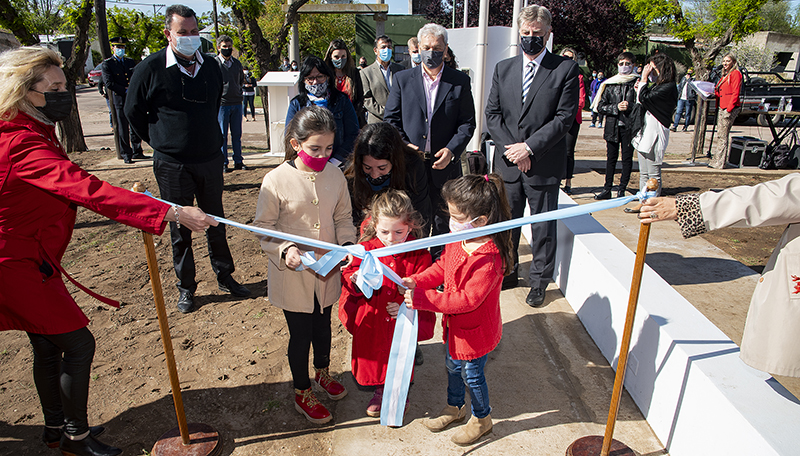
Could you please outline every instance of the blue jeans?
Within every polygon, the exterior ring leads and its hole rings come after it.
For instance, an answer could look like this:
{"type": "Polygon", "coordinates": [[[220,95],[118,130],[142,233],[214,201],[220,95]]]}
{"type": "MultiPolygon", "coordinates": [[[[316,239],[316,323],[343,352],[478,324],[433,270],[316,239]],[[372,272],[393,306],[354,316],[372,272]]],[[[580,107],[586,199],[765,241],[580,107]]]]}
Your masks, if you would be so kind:
{"type": "Polygon", "coordinates": [[[233,151],[233,160],[235,164],[242,164],[243,162],[241,143],[242,129],[243,107],[240,103],[235,105],[225,105],[221,106],[218,115],[218,119],[223,137],[223,143],[221,151],[225,158],[224,163],[226,167],[229,162],[227,154],[228,134],[228,129],[230,126],[231,139],[233,151]]]}
{"type": "Polygon", "coordinates": [[[484,368],[489,354],[473,360],[454,360],[449,353],[449,347],[445,344],[446,357],[445,361],[448,374],[447,402],[449,406],[462,407],[465,403],[465,385],[469,390],[472,414],[478,418],[484,418],[490,414],[491,410],[489,402],[488,386],[484,374],[484,368]]]}
{"type": "Polygon", "coordinates": [[[673,121],[673,125],[676,129],[681,119],[682,112],[685,118],[684,128],[688,128],[689,125],[694,103],[694,101],[678,99],[675,115],[673,121]]]}
{"type": "Polygon", "coordinates": [[[248,105],[249,105],[251,113],[253,119],[255,119],[255,115],[254,100],[255,96],[253,95],[244,95],[243,104],[243,110],[245,118],[247,115],[247,111],[248,105]]]}

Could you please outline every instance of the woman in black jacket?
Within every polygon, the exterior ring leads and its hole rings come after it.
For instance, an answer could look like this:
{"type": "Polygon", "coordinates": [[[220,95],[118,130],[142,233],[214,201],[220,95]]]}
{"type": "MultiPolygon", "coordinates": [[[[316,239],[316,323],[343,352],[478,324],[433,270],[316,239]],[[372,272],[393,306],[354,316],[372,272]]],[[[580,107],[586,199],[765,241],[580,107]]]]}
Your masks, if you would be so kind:
{"type": "MultiPolygon", "coordinates": [[[[632,143],[638,155],[640,174],[640,189],[644,189],[649,179],[654,178],[659,182],[657,196],[661,190],[661,168],[664,153],[668,143],[672,116],[677,104],[678,94],[676,82],[676,70],[675,65],[671,58],[661,53],[650,58],[644,68],[637,89],[638,96],[637,101],[644,109],[643,127],[635,134],[632,143]]],[[[627,212],[636,212],[635,208],[627,212]]]]}

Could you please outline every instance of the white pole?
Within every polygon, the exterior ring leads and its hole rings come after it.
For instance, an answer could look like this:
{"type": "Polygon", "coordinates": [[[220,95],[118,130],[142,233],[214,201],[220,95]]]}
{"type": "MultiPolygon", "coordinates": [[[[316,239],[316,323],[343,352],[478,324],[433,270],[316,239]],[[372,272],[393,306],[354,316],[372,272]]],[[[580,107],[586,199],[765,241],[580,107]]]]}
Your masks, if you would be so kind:
{"type": "Polygon", "coordinates": [[[474,76],[472,82],[474,88],[476,115],[476,130],[470,143],[472,151],[480,148],[479,141],[483,130],[485,97],[484,94],[484,83],[486,76],[486,55],[488,44],[488,18],[489,0],[480,0],[479,24],[477,50],[477,63],[474,76]]]}
{"type": "Polygon", "coordinates": [[[463,23],[463,27],[465,30],[468,26],[468,0],[464,0],[464,6],[463,23]]]}
{"type": "Polygon", "coordinates": [[[513,16],[511,29],[511,40],[509,49],[509,53],[508,57],[513,57],[519,54],[519,28],[517,19],[520,13],[522,0],[514,0],[513,9],[513,16]]]}

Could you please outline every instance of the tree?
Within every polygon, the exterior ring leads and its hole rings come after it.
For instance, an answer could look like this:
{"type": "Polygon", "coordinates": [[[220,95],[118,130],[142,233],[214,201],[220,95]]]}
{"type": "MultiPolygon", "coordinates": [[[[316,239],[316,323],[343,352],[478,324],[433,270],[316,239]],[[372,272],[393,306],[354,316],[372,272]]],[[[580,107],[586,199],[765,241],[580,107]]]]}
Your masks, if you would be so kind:
{"type": "MultiPolygon", "coordinates": [[[[537,3],[548,8],[553,16],[553,24],[554,42],[556,46],[570,46],[585,54],[589,65],[596,69],[608,69],[621,51],[627,47],[642,41],[644,34],[644,25],[621,5],[619,0],[541,0],[537,3]]],[[[511,26],[513,19],[513,0],[492,1],[489,11],[489,26],[511,26]]],[[[451,27],[453,22],[452,3],[435,2],[430,4],[426,12],[428,19],[447,27],[451,27]]],[[[470,0],[468,4],[468,26],[473,27],[478,26],[479,16],[479,0],[470,0]]],[[[461,26],[463,21],[464,0],[456,0],[455,26],[461,26]]]]}
{"type": "Polygon", "coordinates": [[[114,37],[118,36],[127,37],[130,41],[126,47],[126,56],[138,61],[142,59],[145,49],[155,51],[166,47],[167,41],[163,32],[165,21],[164,14],[146,14],[140,11],[113,7],[108,12],[107,16],[109,37],[114,37]]]}
{"type": "Polygon", "coordinates": [[[655,24],[663,25],[667,32],[682,40],[685,48],[690,52],[695,70],[700,78],[705,78],[713,65],[714,60],[729,43],[739,41],[745,36],[759,30],[759,11],[767,0],[706,0],[695,2],[694,9],[690,7],[685,11],[681,0],[622,0],[623,4],[631,11],[637,19],[648,25],[655,24]]]}
{"type": "Polygon", "coordinates": [[[25,46],[39,44],[38,31],[30,21],[30,16],[29,11],[22,2],[15,0],[0,0],[0,25],[12,32],[17,39],[25,46]]]}
{"type": "Polygon", "coordinates": [[[80,0],[79,4],[75,2],[65,15],[70,23],[74,25],[74,37],[71,55],[64,64],[63,69],[67,82],[67,88],[73,98],[73,108],[70,116],[58,124],[61,140],[67,152],[82,151],[87,150],[76,99],[76,81],[84,78],[84,67],[89,49],[88,32],[92,23],[93,0],[80,0]]]}
{"type": "Polygon", "coordinates": [[[768,0],[762,7],[759,13],[759,26],[761,31],[771,31],[789,34],[797,33],[795,19],[791,13],[791,6],[787,0],[768,0]]]}

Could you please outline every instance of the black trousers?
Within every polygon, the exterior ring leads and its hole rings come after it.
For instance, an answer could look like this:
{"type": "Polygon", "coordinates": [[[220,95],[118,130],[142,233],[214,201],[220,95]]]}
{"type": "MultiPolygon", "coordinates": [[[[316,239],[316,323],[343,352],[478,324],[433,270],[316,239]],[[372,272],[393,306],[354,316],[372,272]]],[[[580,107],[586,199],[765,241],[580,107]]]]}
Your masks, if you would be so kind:
{"type": "Polygon", "coordinates": [[[567,158],[566,179],[572,179],[574,174],[575,152],[576,144],[581,124],[575,122],[568,132],[566,136],[565,136],[567,148],[567,158]]]}
{"type": "MultiPolygon", "coordinates": [[[[440,182],[441,178],[435,181],[433,177],[433,172],[440,173],[446,172],[450,174],[447,180],[455,179],[462,175],[460,163],[450,163],[445,170],[432,170],[432,164],[437,160],[434,156],[433,159],[425,157],[424,161],[428,178],[428,190],[431,203],[431,235],[445,234],[450,232],[449,225],[449,215],[446,202],[443,199],[441,194],[443,185],[447,182],[440,182]]],[[[437,246],[429,248],[434,262],[438,259],[443,251],[444,246],[437,246]]]]}
{"type": "MultiPolygon", "coordinates": [[[[631,143],[632,135],[629,129],[620,126],[618,132],[619,142],[613,142],[607,141],[607,156],[604,189],[610,191],[613,186],[613,181],[617,163],[621,147],[621,160],[622,170],[620,178],[619,190],[626,189],[629,182],[632,169],[633,161],[634,149],[631,143]]],[[[613,117],[610,121],[616,121],[613,117]]]]}
{"type": "MultiPolygon", "coordinates": [[[[199,164],[182,164],[156,159],[153,166],[154,172],[162,199],[183,206],[192,206],[196,197],[198,206],[207,214],[224,217],[222,200],[223,186],[223,162],[224,158],[220,153],[215,158],[207,162],[199,164]]],[[[170,222],[170,231],[172,243],[174,268],[178,279],[177,287],[181,291],[195,292],[197,287],[195,276],[196,270],[192,247],[192,231],[183,226],[178,230],[176,223],[170,222]]],[[[224,223],[215,227],[209,227],[206,231],[207,244],[212,268],[219,282],[225,282],[234,271],[234,264],[227,241],[224,223]]]]}
{"type": "Polygon", "coordinates": [[[87,406],[91,365],[95,351],[95,339],[89,330],[85,327],[68,333],[53,335],[27,333],[34,351],[33,371],[34,381],[43,411],[46,427],[63,427],[66,433],[75,436],[88,432],[89,428],[88,423],[87,406]]]}
{"type": "Polygon", "coordinates": [[[143,154],[143,150],[141,144],[141,140],[130,127],[129,122],[124,113],[124,97],[121,103],[118,103],[121,97],[112,93],[114,100],[114,107],[116,111],[117,121],[117,133],[121,150],[120,153],[122,157],[130,159],[135,154],[143,154]]]}
{"type": "MultiPolygon", "coordinates": [[[[529,284],[531,288],[545,288],[552,280],[555,267],[555,258],[557,235],[557,221],[552,221],[531,224],[532,236],[531,240],[532,258],[529,274],[529,284]]],[[[525,184],[520,176],[516,182],[505,182],[505,187],[509,201],[512,218],[518,218],[523,216],[526,202],[530,207],[531,214],[536,214],[557,209],[558,191],[560,185],[534,186],[525,184]]],[[[512,229],[512,237],[515,271],[519,263],[518,250],[521,237],[521,228],[512,229]]]]}
{"type": "Polygon", "coordinates": [[[314,349],[314,367],[318,369],[329,367],[330,361],[331,339],[331,311],[333,306],[329,306],[321,311],[319,302],[315,296],[314,301],[314,310],[312,314],[283,310],[289,331],[290,337],[288,349],[288,358],[294,386],[297,390],[305,390],[311,387],[308,370],[309,351],[312,345],[314,349]]]}

